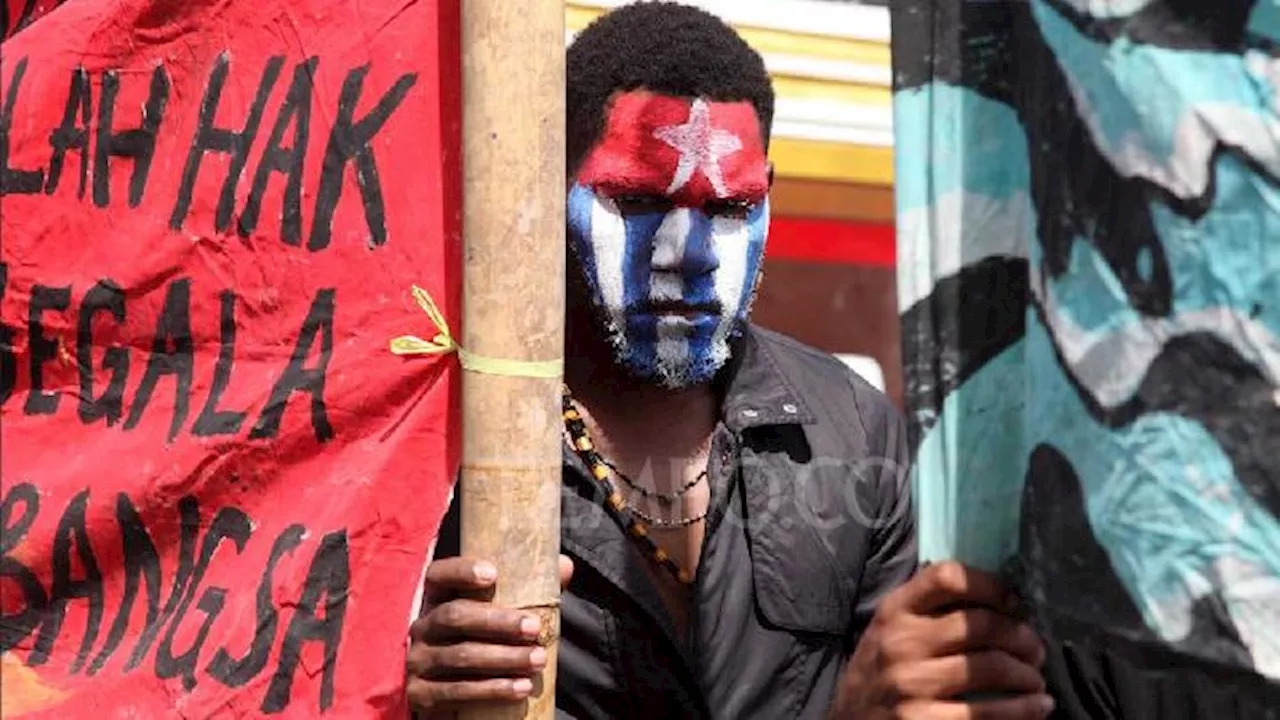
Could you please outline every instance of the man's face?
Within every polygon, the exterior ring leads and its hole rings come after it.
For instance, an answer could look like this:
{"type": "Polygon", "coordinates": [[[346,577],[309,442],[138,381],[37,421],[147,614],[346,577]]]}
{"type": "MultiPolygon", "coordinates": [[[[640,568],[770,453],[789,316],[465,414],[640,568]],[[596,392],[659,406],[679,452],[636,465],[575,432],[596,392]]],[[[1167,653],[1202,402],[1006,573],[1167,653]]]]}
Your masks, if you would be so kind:
{"type": "Polygon", "coordinates": [[[729,341],[746,319],[759,277],[769,221],[768,201],[769,173],[758,117],[749,102],[718,102],[633,91],[615,97],[601,139],[583,161],[568,196],[568,237],[598,309],[602,310],[617,360],[634,375],[674,389],[708,382],[729,358],[729,341]]]}

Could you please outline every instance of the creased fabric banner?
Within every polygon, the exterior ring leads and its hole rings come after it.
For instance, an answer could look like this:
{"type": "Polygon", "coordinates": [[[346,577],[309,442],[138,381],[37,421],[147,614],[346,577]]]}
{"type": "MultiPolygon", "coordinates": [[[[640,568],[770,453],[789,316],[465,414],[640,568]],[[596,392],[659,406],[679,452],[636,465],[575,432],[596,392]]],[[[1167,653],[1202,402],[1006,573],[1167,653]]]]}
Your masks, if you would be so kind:
{"type": "Polygon", "coordinates": [[[1280,295],[1280,8],[1274,0],[1197,3],[1154,0],[897,0],[893,12],[900,306],[903,324],[907,403],[916,451],[915,476],[923,559],[955,557],[987,568],[1018,572],[1051,640],[1086,657],[1096,650],[1117,668],[1152,669],[1152,677],[1116,670],[1111,696],[1068,708],[1095,717],[1259,717],[1280,712],[1274,681],[1280,680],[1280,295]],[[1140,714],[1143,693],[1175,698],[1153,716],[1140,714]],[[1162,680],[1153,679],[1161,663],[1172,663],[1162,680]]]}
{"type": "Polygon", "coordinates": [[[55,8],[69,0],[0,0],[0,40],[6,39],[29,26],[55,8]]]}
{"type": "Polygon", "coordinates": [[[0,498],[0,714],[7,718],[403,717],[405,640],[427,555],[445,509],[457,463],[455,359],[401,358],[388,350],[393,337],[436,332],[410,292],[421,285],[453,321],[459,303],[458,6],[450,1],[361,3],[344,0],[72,0],[62,3],[10,2],[0,57],[0,498]]]}

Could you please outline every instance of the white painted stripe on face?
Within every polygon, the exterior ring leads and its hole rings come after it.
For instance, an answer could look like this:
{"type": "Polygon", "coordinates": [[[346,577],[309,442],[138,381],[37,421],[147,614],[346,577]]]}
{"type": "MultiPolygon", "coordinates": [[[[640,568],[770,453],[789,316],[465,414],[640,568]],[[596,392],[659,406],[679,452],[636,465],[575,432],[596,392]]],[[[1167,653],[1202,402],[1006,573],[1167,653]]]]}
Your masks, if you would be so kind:
{"type": "Polygon", "coordinates": [[[650,282],[649,300],[657,302],[668,301],[678,302],[682,300],[684,295],[684,276],[676,273],[652,271],[650,282]]]}
{"type": "Polygon", "coordinates": [[[688,208],[675,208],[666,214],[653,239],[653,253],[651,265],[655,270],[661,270],[678,272],[684,260],[688,235],[690,231],[692,210],[688,208]]]}
{"type": "Polygon", "coordinates": [[[625,276],[624,267],[626,251],[626,225],[623,217],[612,200],[597,198],[593,204],[591,223],[591,240],[595,262],[596,279],[604,306],[613,321],[620,324],[624,321],[623,313],[625,297],[625,276]]]}
{"type": "Polygon", "coordinates": [[[744,289],[751,278],[747,278],[750,242],[750,226],[746,219],[719,217],[712,220],[710,241],[719,265],[714,275],[716,295],[723,307],[722,322],[716,330],[713,342],[718,342],[724,339],[732,328],[734,317],[739,311],[744,289]]]}
{"type": "Polygon", "coordinates": [[[670,383],[679,386],[687,385],[690,371],[691,357],[689,341],[693,326],[689,320],[681,317],[659,317],[657,324],[657,335],[658,339],[655,351],[659,374],[670,383]]]}
{"type": "Polygon", "coordinates": [[[651,261],[651,269],[649,299],[655,302],[683,300],[685,276],[681,271],[687,247],[687,241],[691,225],[690,208],[676,208],[666,214],[653,239],[653,255],[651,261]]]}

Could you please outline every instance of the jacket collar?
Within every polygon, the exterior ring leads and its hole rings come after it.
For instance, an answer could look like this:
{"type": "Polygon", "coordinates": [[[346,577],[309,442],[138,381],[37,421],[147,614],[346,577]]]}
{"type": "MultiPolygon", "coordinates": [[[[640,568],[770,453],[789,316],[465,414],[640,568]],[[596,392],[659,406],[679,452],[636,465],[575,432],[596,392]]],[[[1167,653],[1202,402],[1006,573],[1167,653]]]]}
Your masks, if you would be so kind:
{"type": "Polygon", "coordinates": [[[813,424],[816,419],[778,362],[774,351],[765,335],[766,331],[748,323],[735,341],[730,362],[722,370],[716,381],[722,397],[722,418],[727,427],[736,433],[749,428],[774,425],[813,424]]]}

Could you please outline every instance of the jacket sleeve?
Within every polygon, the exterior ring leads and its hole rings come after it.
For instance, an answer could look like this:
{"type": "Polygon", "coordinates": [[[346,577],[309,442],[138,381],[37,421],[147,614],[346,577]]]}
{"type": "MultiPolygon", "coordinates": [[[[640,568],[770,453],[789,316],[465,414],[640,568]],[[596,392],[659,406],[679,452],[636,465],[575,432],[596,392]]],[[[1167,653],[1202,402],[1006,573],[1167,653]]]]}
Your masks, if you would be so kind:
{"type": "Polygon", "coordinates": [[[872,448],[881,448],[876,459],[879,503],[878,512],[872,520],[872,545],[859,585],[857,604],[849,638],[849,651],[854,648],[884,596],[907,581],[918,569],[918,552],[915,516],[911,493],[910,468],[911,456],[905,423],[896,409],[889,405],[880,416],[867,423],[872,448]]]}

